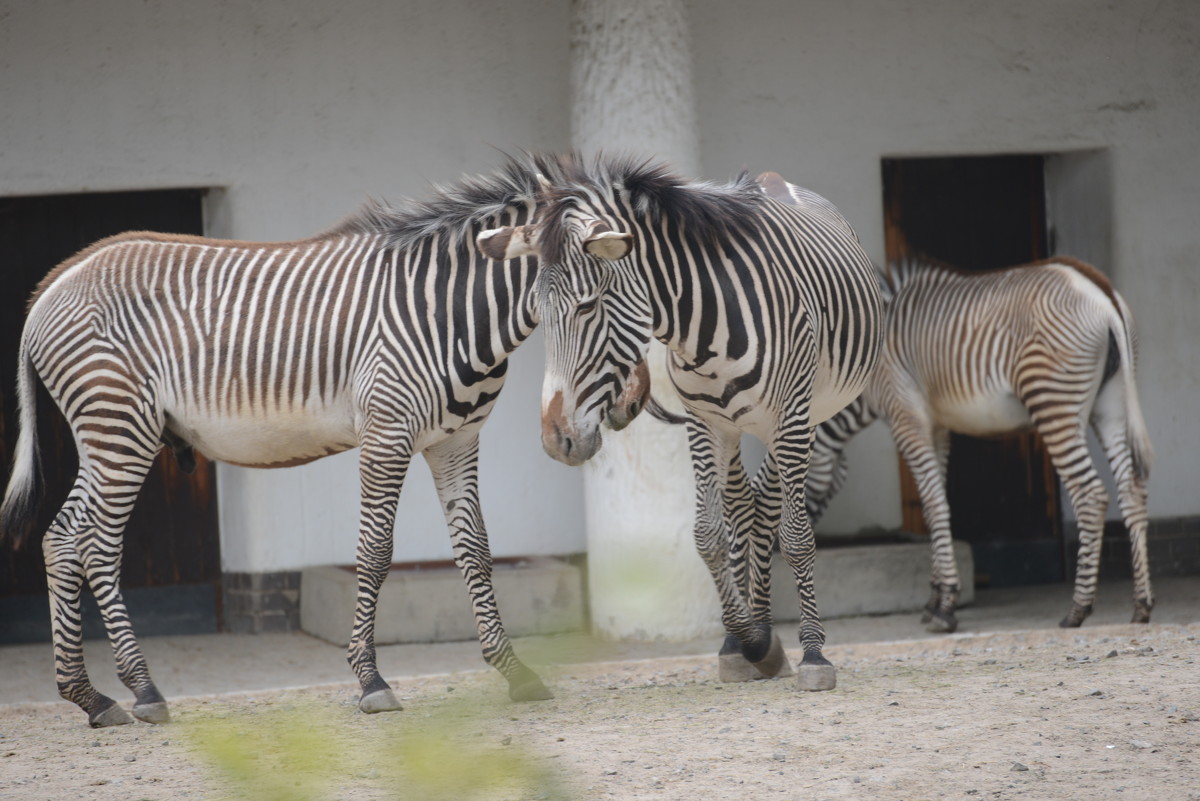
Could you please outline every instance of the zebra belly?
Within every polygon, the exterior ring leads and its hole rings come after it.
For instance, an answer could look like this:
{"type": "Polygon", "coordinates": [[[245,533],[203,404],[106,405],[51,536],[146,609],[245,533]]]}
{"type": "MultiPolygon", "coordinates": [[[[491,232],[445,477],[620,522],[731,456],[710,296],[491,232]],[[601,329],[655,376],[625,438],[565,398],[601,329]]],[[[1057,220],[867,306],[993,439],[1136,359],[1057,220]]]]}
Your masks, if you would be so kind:
{"type": "Polygon", "coordinates": [[[298,465],[353,448],[358,444],[351,415],[338,409],[277,411],[268,416],[261,415],[240,417],[169,411],[168,429],[209,458],[241,466],[270,468],[298,465]]]}
{"type": "Polygon", "coordinates": [[[831,371],[819,369],[814,384],[813,396],[809,412],[811,424],[815,426],[831,418],[855,400],[863,391],[862,385],[843,385],[833,380],[831,371]]]}
{"type": "Polygon", "coordinates": [[[941,401],[935,405],[935,422],[957,433],[979,436],[985,436],[1009,433],[1027,428],[1032,424],[1028,411],[1016,396],[1010,393],[990,393],[976,396],[963,401],[941,401]]]}

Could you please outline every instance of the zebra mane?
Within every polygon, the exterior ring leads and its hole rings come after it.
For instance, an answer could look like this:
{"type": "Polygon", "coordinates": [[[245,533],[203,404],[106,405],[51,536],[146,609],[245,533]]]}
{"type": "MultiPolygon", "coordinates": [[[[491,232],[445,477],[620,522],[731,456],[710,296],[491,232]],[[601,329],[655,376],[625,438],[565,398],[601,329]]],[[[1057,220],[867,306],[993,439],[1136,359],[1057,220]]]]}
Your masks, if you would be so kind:
{"type": "Polygon", "coordinates": [[[510,157],[500,169],[489,175],[467,176],[450,185],[435,185],[431,197],[424,199],[405,199],[394,205],[372,198],[353,214],[322,234],[326,236],[370,234],[383,236],[388,248],[408,249],[432,235],[443,235],[450,246],[463,244],[474,226],[482,223],[503,224],[497,218],[515,207],[528,207],[531,211],[541,188],[540,175],[552,180],[559,176],[557,160],[543,155],[526,154],[522,157],[510,157]]]}
{"type": "Polygon", "coordinates": [[[596,196],[626,201],[639,218],[654,222],[667,219],[692,236],[713,242],[733,234],[752,230],[758,222],[757,214],[766,197],[754,179],[745,171],[728,184],[689,181],[675,174],[665,164],[626,156],[614,158],[599,156],[589,164],[575,152],[558,159],[559,179],[550,178],[551,185],[542,195],[538,223],[541,229],[542,257],[547,262],[561,262],[566,210],[596,196]]]}

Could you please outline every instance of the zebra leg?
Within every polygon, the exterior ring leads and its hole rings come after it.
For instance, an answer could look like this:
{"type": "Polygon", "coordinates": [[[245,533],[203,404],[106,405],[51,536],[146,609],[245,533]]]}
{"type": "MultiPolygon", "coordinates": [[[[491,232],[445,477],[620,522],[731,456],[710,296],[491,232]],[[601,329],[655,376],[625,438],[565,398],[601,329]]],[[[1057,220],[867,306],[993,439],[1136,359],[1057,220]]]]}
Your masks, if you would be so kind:
{"type": "MultiPolygon", "coordinates": [[[[722,621],[727,633],[726,644],[733,638],[741,655],[763,675],[772,677],[780,669],[771,650],[771,626],[754,622],[741,588],[735,578],[730,562],[731,544],[725,521],[724,491],[727,485],[730,456],[740,444],[740,435],[735,431],[715,432],[711,426],[692,415],[687,422],[688,436],[696,487],[696,509],[694,535],[697,550],[707,566],[714,581],[722,608],[722,621]]],[[[725,654],[726,645],[720,651],[725,654]]]]}
{"type": "Polygon", "coordinates": [[[359,681],[362,692],[358,708],[367,713],[401,710],[401,706],[388,684],[378,671],[374,638],[376,610],[379,592],[390,568],[393,552],[393,533],[397,503],[411,458],[411,446],[407,443],[363,441],[359,462],[361,493],[360,528],[356,559],[357,569],[357,591],[354,623],[348,649],[348,660],[359,681]]]}
{"type": "MultiPolygon", "coordinates": [[[[1083,476],[1072,476],[1069,482],[1065,481],[1075,511],[1079,529],[1080,543],[1077,560],[1076,580],[1071,609],[1060,622],[1061,628],[1078,627],[1092,613],[1097,586],[1104,520],[1108,502],[1107,494],[1094,469],[1088,462],[1083,476]]],[[[1060,476],[1066,475],[1054,460],[1060,476]]],[[[1086,450],[1086,441],[1082,445],[1086,450]]]]}
{"type": "MultiPolygon", "coordinates": [[[[750,547],[750,529],[755,511],[741,460],[736,454],[729,467],[728,483],[724,496],[724,510],[726,526],[731,533],[729,563],[735,584],[744,595],[747,591],[747,554],[750,547]]],[[[718,661],[719,680],[723,682],[742,682],[756,679],[761,675],[741,653],[741,644],[733,635],[727,634],[719,652],[718,661]]]]}
{"type": "Polygon", "coordinates": [[[954,555],[950,518],[950,509],[946,492],[946,471],[950,439],[948,430],[933,427],[923,415],[912,413],[895,414],[890,421],[894,439],[917,484],[923,515],[930,532],[931,546],[931,596],[924,609],[922,619],[928,631],[936,633],[953,633],[958,627],[956,612],[961,586],[954,555]]]}
{"type": "Polygon", "coordinates": [[[751,545],[752,526],[755,513],[754,499],[739,455],[735,453],[728,467],[726,490],[723,494],[723,511],[725,518],[725,524],[730,534],[729,564],[736,584],[744,595],[748,590],[748,555],[751,545]]]}
{"type": "Polygon", "coordinates": [[[1030,380],[1031,390],[1022,394],[1022,401],[1030,411],[1035,426],[1043,440],[1054,468],[1067,490],[1076,515],[1080,539],[1072,608],[1060,622],[1061,627],[1078,627],[1092,613],[1097,583],[1104,521],[1108,505],[1108,496],[1089,454],[1079,403],[1060,400],[1063,393],[1078,383],[1067,376],[1045,375],[1044,368],[1041,374],[1030,380]]]}
{"type": "Polygon", "coordinates": [[[848,472],[848,458],[844,450],[852,438],[876,419],[877,415],[868,404],[864,396],[860,395],[855,401],[817,427],[814,434],[805,489],[807,509],[811,523],[815,528],[829,504],[844,485],[848,472]]]}
{"type": "Polygon", "coordinates": [[[748,597],[752,615],[757,622],[772,625],[770,652],[766,664],[779,666],[773,675],[777,677],[789,677],[794,675],[794,671],[783,650],[782,643],[773,625],[771,606],[771,568],[779,522],[781,518],[782,498],[778,471],[772,458],[768,455],[756,473],[751,488],[751,495],[755,513],[750,531],[749,566],[749,582],[748,597]]]}
{"type": "Polygon", "coordinates": [[[86,531],[81,514],[80,499],[87,490],[81,479],[77,479],[75,486],[43,540],[43,551],[47,573],[56,682],[60,696],[79,706],[88,716],[89,724],[95,728],[132,723],[134,719],[112,699],[99,693],[91,683],[84,662],[82,646],[82,620],[80,597],[84,579],[84,569],[76,547],[80,534],[86,531]]]}
{"type": "Polygon", "coordinates": [[[479,500],[478,483],[478,434],[472,432],[454,438],[446,443],[425,451],[447,522],[456,563],[464,576],[470,598],[484,660],[508,680],[510,698],[515,701],[547,700],[554,697],[535,672],[518,659],[501,621],[492,580],[492,558],[479,500]]]}
{"type": "Polygon", "coordinates": [[[775,548],[775,537],[781,517],[782,495],[779,474],[772,458],[768,455],[756,473],[751,488],[754,516],[751,521],[749,555],[749,582],[748,595],[752,614],[757,621],[772,623],[771,600],[771,565],[775,548]]]}
{"type": "MultiPolygon", "coordinates": [[[[934,427],[930,434],[936,456],[938,473],[945,513],[945,527],[943,536],[931,536],[931,544],[933,571],[931,578],[931,591],[930,598],[923,610],[921,621],[931,631],[937,633],[950,633],[957,629],[956,609],[960,593],[961,582],[957,572],[957,564],[954,556],[948,497],[946,493],[948,463],[951,441],[949,429],[934,427]]],[[[930,516],[923,509],[927,522],[930,516]]]]}
{"type": "Polygon", "coordinates": [[[169,711],[165,700],[152,681],[147,664],[138,644],[120,589],[120,577],[123,533],[139,491],[153,463],[153,452],[143,453],[139,459],[126,451],[120,468],[106,466],[97,470],[95,487],[88,497],[87,514],[94,526],[90,536],[82,538],[79,549],[85,573],[98,605],[114,653],[119,679],[136,696],[132,714],[142,721],[158,724],[170,722],[169,711]]]}
{"type": "Polygon", "coordinates": [[[1146,538],[1148,524],[1146,479],[1134,469],[1119,388],[1112,388],[1120,383],[1113,379],[1102,391],[1092,418],[1093,426],[1104,449],[1115,479],[1119,504],[1130,538],[1131,559],[1134,589],[1134,611],[1131,623],[1148,623],[1154,603],[1150,577],[1146,538]]]}
{"type": "MultiPolygon", "coordinates": [[[[151,435],[133,422],[117,431],[114,420],[145,421],[138,408],[125,415],[113,415],[111,409],[99,416],[99,423],[88,419],[76,425],[77,439],[81,444],[80,472],[69,499],[44,546],[48,567],[65,591],[63,600],[58,602],[55,586],[51,585],[53,625],[63,637],[64,648],[55,651],[65,655],[79,647],[81,632],[78,627],[79,572],[86,578],[95,597],[113,650],[119,678],[135,695],[134,716],[151,724],[169,721],[167,704],[154,684],[139,646],[119,588],[123,531],[159,445],[157,434],[151,435]]],[[[83,667],[82,654],[78,651],[78,665],[61,672],[70,688],[65,693],[60,679],[60,693],[79,703],[88,713],[93,728],[130,722],[127,715],[116,704],[91,690],[83,667]]],[[[115,391],[109,398],[110,405],[117,396],[115,391]]]]}
{"type": "MultiPolygon", "coordinates": [[[[768,529],[761,524],[759,507],[766,502],[760,495],[758,474],[753,487],[748,483],[739,451],[731,460],[724,500],[726,522],[732,534],[730,560],[735,582],[748,598],[751,616],[757,624],[772,625],[770,594],[770,568],[773,540],[768,529]]],[[[740,645],[736,638],[728,635],[719,653],[719,677],[722,682],[748,681],[762,676],[759,670],[742,655],[740,645]]],[[[770,653],[766,664],[778,665],[774,677],[787,677],[794,674],[777,633],[772,627],[770,653]]],[[[774,478],[775,507],[778,508],[778,477],[772,466],[770,471],[774,478]]]]}
{"type": "Polygon", "coordinates": [[[786,418],[787,424],[778,432],[769,449],[778,468],[783,494],[782,518],[779,533],[780,549],[792,570],[799,596],[801,617],[800,640],[804,655],[796,672],[799,689],[810,691],[832,690],[836,685],[836,669],[822,654],[825,641],[825,632],[821,623],[814,586],[815,540],[805,501],[805,482],[810,454],[813,432],[808,420],[808,409],[806,401],[797,411],[786,418]]]}

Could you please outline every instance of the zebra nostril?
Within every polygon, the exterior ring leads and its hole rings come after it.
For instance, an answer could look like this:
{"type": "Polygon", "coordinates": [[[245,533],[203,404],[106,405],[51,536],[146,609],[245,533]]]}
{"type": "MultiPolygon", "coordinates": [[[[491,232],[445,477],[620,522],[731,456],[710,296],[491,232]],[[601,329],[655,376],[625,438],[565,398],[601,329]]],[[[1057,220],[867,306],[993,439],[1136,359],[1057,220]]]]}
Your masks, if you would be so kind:
{"type": "Polygon", "coordinates": [[[561,450],[564,456],[569,456],[574,448],[573,438],[560,435],[561,450]]]}

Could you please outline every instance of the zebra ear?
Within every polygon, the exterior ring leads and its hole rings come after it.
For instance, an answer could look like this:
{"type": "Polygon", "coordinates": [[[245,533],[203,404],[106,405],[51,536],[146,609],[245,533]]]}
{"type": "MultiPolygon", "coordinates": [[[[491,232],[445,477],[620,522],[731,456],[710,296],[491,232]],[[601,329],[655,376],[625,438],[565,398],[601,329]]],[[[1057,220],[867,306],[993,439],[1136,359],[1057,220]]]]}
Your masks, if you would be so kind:
{"type": "Polygon", "coordinates": [[[593,255],[609,261],[617,261],[628,255],[632,247],[632,234],[611,231],[600,231],[593,234],[584,240],[584,247],[587,252],[593,255]]]}
{"type": "Polygon", "coordinates": [[[484,230],[476,238],[477,247],[483,255],[492,260],[505,260],[538,254],[532,230],[529,226],[518,226],[484,230]]]}

